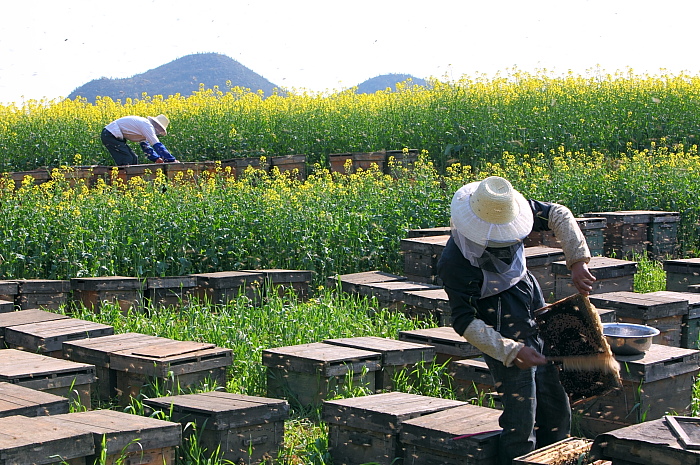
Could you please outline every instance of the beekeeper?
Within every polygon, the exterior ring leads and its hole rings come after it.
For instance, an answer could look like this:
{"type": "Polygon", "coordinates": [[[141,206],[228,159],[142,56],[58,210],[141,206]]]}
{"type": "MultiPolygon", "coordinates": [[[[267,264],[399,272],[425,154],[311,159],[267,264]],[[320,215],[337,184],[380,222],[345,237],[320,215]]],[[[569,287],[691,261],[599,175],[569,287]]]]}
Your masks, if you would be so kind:
{"type": "Polygon", "coordinates": [[[494,176],[462,186],[454,195],[451,204],[451,236],[439,260],[438,271],[449,299],[454,330],[482,352],[492,375],[503,406],[503,412],[499,421],[503,431],[500,438],[499,459],[501,464],[511,464],[514,458],[565,438],[570,434],[571,411],[567,395],[559,381],[558,369],[542,355],[543,343],[537,333],[533,311],[544,306],[545,301],[539,284],[526,267],[523,240],[532,231],[552,230],[561,243],[574,285],[579,292],[586,295],[591,292],[595,277],[587,270],[590,254],[586,241],[569,209],[559,204],[527,200],[504,178],[494,176]]]}
{"type": "Polygon", "coordinates": [[[169,120],[165,115],[161,114],[155,117],[125,116],[110,123],[102,130],[101,137],[102,142],[109,152],[117,166],[138,164],[138,157],[126,141],[137,142],[150,161],[156,163],[170,163],[177,162],[176,158],[170,153],[158,137],[166,135],[169,120]]]}

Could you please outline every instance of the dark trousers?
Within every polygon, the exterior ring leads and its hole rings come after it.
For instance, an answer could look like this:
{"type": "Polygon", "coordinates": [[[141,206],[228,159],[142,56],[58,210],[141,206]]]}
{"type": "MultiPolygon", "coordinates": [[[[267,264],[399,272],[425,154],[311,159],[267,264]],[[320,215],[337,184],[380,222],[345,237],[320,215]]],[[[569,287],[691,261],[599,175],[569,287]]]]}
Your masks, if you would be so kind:
{"type": "Polygon", "coordinates": [[[103,144],[109,152],[117,166],[138,164],[138,157],[128,144],[123,140],[116,138],[111,132],[104,128],[101,134],[101,140],[103,144]]]}
{"type": "Polygon", "coordinates": [[[503,430],[500,437],[499,458],[499,465],[511,464],[514,458],[566,438],[570,432],[571,424],[571,410],[568,397],[559,380],[558,368],[551,363],[534,368],[522,370],[514,366],[506,368],[503,363],[485,355],[484,357],[496,384],[496,388],[503,406],[503,412],[498,422],[503,430]]]}

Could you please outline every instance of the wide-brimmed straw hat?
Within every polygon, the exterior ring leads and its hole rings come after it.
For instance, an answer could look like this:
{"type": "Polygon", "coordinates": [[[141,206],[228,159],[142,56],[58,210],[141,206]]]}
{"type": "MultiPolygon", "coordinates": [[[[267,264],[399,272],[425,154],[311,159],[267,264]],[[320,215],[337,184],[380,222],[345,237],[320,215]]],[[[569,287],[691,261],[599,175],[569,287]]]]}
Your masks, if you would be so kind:
{"type": "Polygon", "coordinates": [[[165,115],[161,114],[155,117],[148,116],[148,118],[154,126],[161,134],[166,135],[167,133],[167,127],[169,124],[169,119],[165,115]]]}
{"type": "Polygon", "coordinates": [[[453,227],[461,234],[471,241],[484,246],[507,246],[523,239],[530,233],[533,225],[533,217],[531,208],[527,200],[504,178],[493,176],[480,181],[467,184],[462,187],[454,194],[451,205],[451,218],[453,227]]]}

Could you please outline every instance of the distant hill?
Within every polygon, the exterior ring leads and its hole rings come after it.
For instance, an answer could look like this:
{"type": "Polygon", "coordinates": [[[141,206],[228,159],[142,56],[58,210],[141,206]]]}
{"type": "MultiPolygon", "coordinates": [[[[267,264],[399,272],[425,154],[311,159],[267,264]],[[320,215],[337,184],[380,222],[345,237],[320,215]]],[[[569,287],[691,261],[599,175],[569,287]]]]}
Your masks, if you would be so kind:
{"type": "Polygon", "coordinates": [[[424,79],[418,78],[408,74],[385,74],[369,79],[358,85],[356,93],[360,94],[365,93],[373,93],[379,91],[383,91],[389,88],[396,91],[396,84],[403,82],[411,78],[413,85],[425,86],[426,82],[424,79]]]}
{"type": "Polygon", "coordinates": [[[94,103],[97,96],[107,96],[113,99],[140,98],[145,91],[149,96],[158,95],[165,97],[176,94],[187,96],[198,90],[201,82],[207,89],[218,85],[224,93],[228,90],[226,82],[231,80],[231,85],[250,89],[254,91],[261,90],[267,95],[271,95],[277,86],[230,57],[215,53],[203,53],[184,56],[161,66],[129,78],[118,79],[102,78],[91,81],[75,89],[67,98],[73,99],[79,95],[94,103]]]}

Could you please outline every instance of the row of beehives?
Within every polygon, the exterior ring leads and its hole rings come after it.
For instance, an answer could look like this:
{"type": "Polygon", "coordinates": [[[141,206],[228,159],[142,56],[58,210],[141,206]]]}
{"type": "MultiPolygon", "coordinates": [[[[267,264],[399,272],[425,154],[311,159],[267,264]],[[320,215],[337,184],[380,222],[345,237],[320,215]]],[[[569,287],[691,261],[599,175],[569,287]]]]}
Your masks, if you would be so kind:
{"type": "Polygon", "coordinates": [[[176,449],[181,443],[181,437],[196,433],[201,445],[211,453],[219,446],[224,458],[236,463],[240,460],[257,464],[266,455],[275,456],[282,442],[284,422],[288,415],[288,403],[284,400],[214,392],[142,399],[150,409],[166,411],[174,423],[106,410],[91,410],[93,398],[117,402],[122,408],[130,405],[132,398],[149,393],[148,389],[157,383],[164,391],[177,392],[203,386],[226,388],[228,367],[233,363],[233,350],[206,343],[182,341],[136,333],[114,334],[113,327],[38,309],[0,313],[0,341],[5,348],[0,351],[0,463],[52,463],[91,464],[103,454],[110,464],[126,454],[126,464],[175,464],[176,449]],[[69,413],[69,401],[78,404],[88,412],[69,413]],[[198,428],[185,427],[192,421],[198,428]]]}
{"type": "Polygon", "coordinates": [[[255,302],[274,290],[280,292],[291,290],[301,299],[305,299],[308,295],[312,275],[311,271],[271,269],[261,270],[227,271],[195,274],[184,276],[139,278],[118,276],[73,278],[69,280],[55,280],[33,279],[0,281],[0,309],[0,313],[10,311],[16,308],[23,309],[42,308],[55,310],[71,301],[97,311],[106,303],[117,303],[125,314],[129,309],[140,311],[150,306],[179,306],[194,298],[203,303],[225,304],[243,294],[255,302]]]}
{"type": "MultiPolygon", "coordinates": [[[[218,161],[207,161],[160,164],[143,164],[120,166],[91,165],[85,166],[71,166],[60,171],[58,178],[52,170],[44,168],[32,170],[7,173],[18,189],[27,178],[34,184],[40,184],[57,179],[65,179],[73,183],[81,180],[88,185],[94,185],[99,178],[109,183],[114,176],[124,182],[136,177],[147,180],[154,179],[160,170],[167,179],[173,180],[179,177],[183,180],[196,180],[205,172],[214,173],[220,168],[226,173],[239,177],[248,169],[252,169],[270,172],[274,169],[300,180],[306,179],[307,173],[306,155],[286,155],[267,157],[239,157],[218,161]]],[[[340,173],[354,172],[359,169],[368,170],[374,165],[382,172],[393,175],[392,171],[396,166],[408,167],[418,159],[418,152],[415,148],[407,151],[399,150],[390,150],[366,153],[362,152],[329,154],[330,171],[340,173]]]]}
{"type": "MultiPolygon", "coordinates": [[[[608,257],[612,259],[630,259],[636,254],[647,254],[658,259],[666,259],[676,256],[678,252],[677,230],[680,217],[677,212],[650,211],[591,212],[576,220],[594,257],[608,257]]],[[[435,268],[444,247],[450,236],[450,227],[409,230],[408,238],[401,240],[401,250],[404,256],[404,274],[412,280],[434,284],[441,284],[435,268]]],[[[563,260],[564,256],[558,240],[551,231],[532,232],[524,241],[526,248],[533,255],[546,255],[557,260],[563,260]]],[[[567,271],[565,265],[557,264],[549,272],[558,275],[566,275],[567,271]]],[[[555,291],[554,282],[545,284],[546,290],[555,291]]],[[[569,292],[563,289],[555,289],[560,293],[569,292]]]]}

